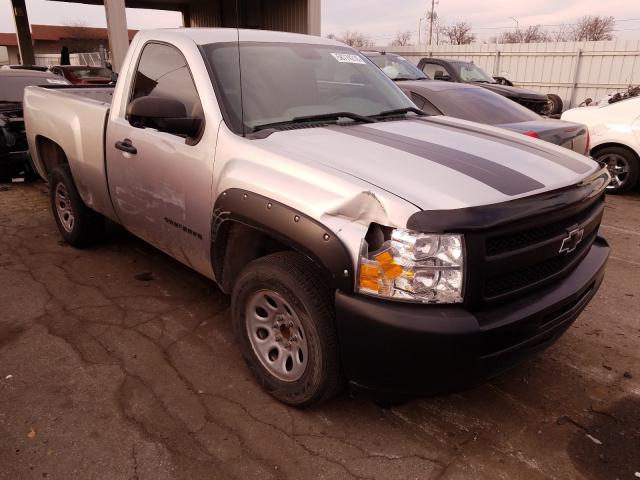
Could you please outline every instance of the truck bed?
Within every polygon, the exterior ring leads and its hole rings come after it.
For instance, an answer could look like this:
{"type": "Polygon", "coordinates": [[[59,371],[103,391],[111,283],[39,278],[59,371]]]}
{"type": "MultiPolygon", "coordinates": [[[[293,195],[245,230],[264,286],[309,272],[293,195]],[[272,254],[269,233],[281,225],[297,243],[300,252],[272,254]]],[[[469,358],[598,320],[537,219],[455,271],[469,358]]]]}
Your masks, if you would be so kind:
{"type": "Polygon", "coordinates": [[[29,146],[34,165],[40,176],[46,179],[55,164],[56,159],[51,157],[51,150],[43,145],[56,144],[66,156],[82,199],[91,208],[112,218],[114,214],[108,192],[104,150],[105,127],[115,87],[108,86],[100,87],[52,86],[42,87],[32,86],[25,89],[24,100],[24,118],[29,146]]]}
{"type": "Polygon", "coordinates": [[[115,87],[111,85],[86,87],[70,85],[48,85],[39,87],[48,90],[56,90],[65,93],[90,99],[101,103],[110,105],[111,104],[115,87]]]}

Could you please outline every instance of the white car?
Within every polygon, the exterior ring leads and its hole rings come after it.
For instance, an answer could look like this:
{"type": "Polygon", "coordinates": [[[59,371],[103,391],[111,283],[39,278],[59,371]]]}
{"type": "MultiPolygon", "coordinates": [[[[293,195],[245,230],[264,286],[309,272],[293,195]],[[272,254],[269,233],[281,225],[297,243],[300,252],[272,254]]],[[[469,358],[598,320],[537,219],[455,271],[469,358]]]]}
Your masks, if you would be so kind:
{"type": "Polygon", "coordinates": [[[588,125],[591,141],[590,155],[600,163],[608,168],[612,178],[608,193],[624,193],[634,188],[638,183],[640,172],[640,97],[635,97],[615,103],[567,110],[562,116],[562,120],[567,120],[588,125]]]}

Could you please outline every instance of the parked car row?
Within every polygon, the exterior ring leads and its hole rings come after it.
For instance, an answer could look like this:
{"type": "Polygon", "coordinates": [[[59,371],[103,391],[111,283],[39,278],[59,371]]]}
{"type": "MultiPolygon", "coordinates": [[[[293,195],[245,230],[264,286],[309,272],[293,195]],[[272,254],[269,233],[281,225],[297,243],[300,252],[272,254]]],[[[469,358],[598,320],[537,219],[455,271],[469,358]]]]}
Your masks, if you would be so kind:
{"type": "MultiPolygon", "coordinates": [[[[499,127],[553,143],[593,157],[609,169],[613,179],[609,187],[610,193],[624,193],[635,187],[640,176],[640,147],[637,136],[637,123],[640,113],[633,103],[624,103],[623,107],[615,109],[601,109],[610,105],[606,102],[597,107],[576,109],[565,113],[560,121],[538,115],[544,111],[545,96],[520,88],[515,88],[512,83],[501,77],[494,79],[474,63],[434,58],[423,58],[417,66],[397,54],[374,51],[362,52],[386,73],[420,109],[431,115],[445,115],[499,127]],[[590,141],[596,135],[597,141],[590,141]]],[[[82,66],[62,66],[6,65],[0,70],[49,72],[65,79],[67,83],[86,86],[114,84],[116,77],[110,69],[104,67],[82,66]]],[[[21,145],[21,133],[15,128],[21,121],[20,108],[15,109],[15,103],[5,101],[0,117],[0,128],[12,135],[4,134],[4,143],[0,143],[0,168],[5,178],[10,174],[20,175],[29,171],[28,163],[21,162],[25,154],[12,154],[12,167],[8,167],[7,151],[16,149],[8,144],[21,145]]],[[[50,77],[46,83],[55,82],[50,77]]],[[[561,105],[559,98],[555,103],[561,105]]]]}
{"type": "Polygon", "coordinates": [[[489,76],[471,63],[428,58],[421,60],[417,66],[397,54],[380,52],[364,52],[367,57],[384,71],[413,101],[422,110],[431,115],[445,115],[494,126],[517,132],[562,146],[592,157],[611,172],[612,180],[608,187],[609,193],[625,193],[638,186],[640,175],[640,97],[631,97],[621,101],[574,109],[565,112],[560,120],[543,117],[537,114],[543,99],[541,95],[533,104],[527,100],[534,93],[518,88],[497,85],[491,81],[489,76]],[[428,73],[432,74],[435,80],[431,80],[428,73]]]}
{"type": "MultiPolygon", "coordinates": [[[[376,52],[366,52],[367,57],[381,68],[414,102],[422,110],[431,115],[445,115],[503,128],[547,141],[570,149],[582,154],[589,154],[589,133],[584,125],[546,118],[542,117],[533,111],[522,106],[523,101],[512,101],[512,97],[502,94],[497,94],[493,88],[485,88],[487,84],[475,82],[460,83],[445,81],[431,80],[424,72],[407,60],[396,54],[376,52]]],[[[502,87],[502,92],[520,91],[520,89],[502,87]]],[[[520,93],[518,98],[522,99],[525,94],[520,93]]]]}

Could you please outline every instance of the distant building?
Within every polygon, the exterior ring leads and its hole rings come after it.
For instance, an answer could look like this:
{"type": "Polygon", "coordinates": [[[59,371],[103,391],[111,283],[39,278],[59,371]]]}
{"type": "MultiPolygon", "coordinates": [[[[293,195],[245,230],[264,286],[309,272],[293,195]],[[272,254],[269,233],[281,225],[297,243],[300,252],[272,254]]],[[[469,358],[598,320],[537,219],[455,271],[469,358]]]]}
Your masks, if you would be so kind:
{"type": "MultiPolygon", "coordinates": [[[[78,53],[97,52],[101,44],[104,48],[109,49],[109,42],[106,28],[98,28],[79,26],[60,26],[31,24],[31,33],[35,54],[60,54],[62,47],[66,45],[71,53],[78,53]]],[[[5,60],[4,63],[15,64],[20,63],[17,35],[13,33],[0,33],[0,50],[5,47],[8,54],[8,60],[0,52],[0,61],[5,60]]],[[[129,39],[130,41],[138,30],[128,30],[129,39]]]]}

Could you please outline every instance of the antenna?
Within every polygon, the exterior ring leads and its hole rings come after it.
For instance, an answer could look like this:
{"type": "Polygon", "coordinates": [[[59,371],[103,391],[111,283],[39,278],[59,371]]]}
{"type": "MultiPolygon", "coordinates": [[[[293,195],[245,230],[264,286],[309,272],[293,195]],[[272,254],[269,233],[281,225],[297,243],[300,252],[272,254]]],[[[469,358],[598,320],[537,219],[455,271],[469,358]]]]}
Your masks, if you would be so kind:
{"type": "Polygon", "coordinates": [[[242,76],[241,56],[240,41],[240,12],[239,1],[241,0],[235,0],[236,12],[236,19],[237,41],[238,58],[239,76],[240,87],[241,119],[242,136],[246,137],[244,117],[243,91],[242,76]]]}

